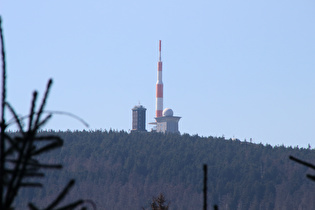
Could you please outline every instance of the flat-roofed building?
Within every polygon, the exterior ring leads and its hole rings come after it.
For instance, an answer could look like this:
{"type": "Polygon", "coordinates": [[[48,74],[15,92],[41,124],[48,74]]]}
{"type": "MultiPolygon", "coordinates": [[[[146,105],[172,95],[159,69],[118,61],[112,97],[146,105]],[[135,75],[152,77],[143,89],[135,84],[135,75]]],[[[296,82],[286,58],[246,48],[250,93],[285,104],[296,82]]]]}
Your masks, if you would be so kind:
{"type": "Polygon", "coordinates": [[[179,134],[178,123],[181,117],[175,116],[173,116],[173,110],[168,108],[167,108],[163,110],[163,112],[162,117],[156,117],[156,130],[157,132],[168,133],[175,133],[179,134]]]}
{"type": "Polygon", "coordinates": [[[137,105],[139,106],[135,106],[132,110],[132,131],[146,131],[146,108],[141,105],[137,105]]]}

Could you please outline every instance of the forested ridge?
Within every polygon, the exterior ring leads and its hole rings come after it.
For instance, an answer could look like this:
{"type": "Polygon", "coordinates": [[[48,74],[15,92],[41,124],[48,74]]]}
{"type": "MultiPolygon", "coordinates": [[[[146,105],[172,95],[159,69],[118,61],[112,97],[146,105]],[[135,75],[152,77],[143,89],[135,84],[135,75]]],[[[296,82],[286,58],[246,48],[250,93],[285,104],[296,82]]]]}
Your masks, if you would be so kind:
{"type": "Polygon", "coordinates": [[[94,200],[99,209],[135,209],[148,208],[151,198],[162,192],[170,203],[170,209],[202,209],[203,164],[208,164],[208,203],[213,204],[218,204],[219,209],[313,209],[315,205],[315,183],[307,179],[305,175],[309,172],[307,168],[288,159],[289,155],[311,162],[315,163],[315,155],[314,150],[279,146],[273,147],[269,145],[257,144],[228,139],[221,137],[201,137],[197,135],[191,136],[187,134],[181,135],[154,133],[129,133],[122,131],[86,131],[50,132],[42,131],[39,135],[57,135],[64,139],[65,143],[62,148],[42,157],[48,163],[62,163],[65,167],[60,171],[48,171],[44,180],[45,189],[27,189],[22,191],[17,202],[18,209],[23,209],[28,201],[35,201],[40,204],[52,199],[56,192],[73,176],[76,180],[76,185],[67,198],[71,199],[79,196],[94,200]]]}

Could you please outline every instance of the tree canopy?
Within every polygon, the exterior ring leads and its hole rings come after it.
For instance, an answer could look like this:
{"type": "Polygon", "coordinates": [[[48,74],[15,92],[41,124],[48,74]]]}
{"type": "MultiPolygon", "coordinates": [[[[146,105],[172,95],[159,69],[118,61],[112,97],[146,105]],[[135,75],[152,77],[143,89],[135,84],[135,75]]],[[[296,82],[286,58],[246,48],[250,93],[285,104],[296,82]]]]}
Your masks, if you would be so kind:
{"type": "MultiPolygon", "coordinates": [[[[256,144],[217,137],[201,137],[197,135],[191,136],[187,134],[180,135],[143,132],[145,133],[129,133],[122,131],[68,131],[64,132],[42,131],[39,135],[56,135],[64,139],[64,147],[59,151],[55,151],[43,158],[50,163],[61,162],[65,166],[60,175],[53,172],[46,177],[47,184],[54,186],[56,190],[60,188],[57,183],[66,183],[65,177],[76,177],[79,184],[69,197],[79,194],[87,198],[92,198],[100,209],[140,209],[150,203],[151,198],[162,192],[171,203],[170,209],[202,209],[203,172],[202,168],[203,164],[208,164],[208,201],[209,205],[217,204],[222,209],[295,209],[315,206],[313,195],[315,184],[306,179],[305,175],[308,169],[289,160],[289,154],[311,162],[314,160],[315,154],[312,149],[297,148],[256,144]]],[[[42,194],[25,192],[25,199],[39,199],[43,202],[53,194],[54,190],[43,190],[42,194]]],[[[18,203],[24,203],[21,199],[18,203]]]]}

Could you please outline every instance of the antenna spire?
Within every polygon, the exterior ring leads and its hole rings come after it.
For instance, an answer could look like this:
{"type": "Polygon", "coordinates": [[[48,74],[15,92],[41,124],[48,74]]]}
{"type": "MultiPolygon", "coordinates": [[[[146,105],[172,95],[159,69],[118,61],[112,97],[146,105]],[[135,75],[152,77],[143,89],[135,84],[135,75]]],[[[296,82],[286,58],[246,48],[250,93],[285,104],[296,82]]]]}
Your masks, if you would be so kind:
{"type": "Polygon", "coordinates": [[[162,117],[163,107],[163,90],[162,73],[162,69],[161,52],[161,40],[159,40],[159,58],[157,71],[157,75],[156,92],[156,117],[162,117]]]}
{"type": "Polygon", "coordinates": [[[161,40],[159,40],[159,61],[161,61],[161,40]]]}

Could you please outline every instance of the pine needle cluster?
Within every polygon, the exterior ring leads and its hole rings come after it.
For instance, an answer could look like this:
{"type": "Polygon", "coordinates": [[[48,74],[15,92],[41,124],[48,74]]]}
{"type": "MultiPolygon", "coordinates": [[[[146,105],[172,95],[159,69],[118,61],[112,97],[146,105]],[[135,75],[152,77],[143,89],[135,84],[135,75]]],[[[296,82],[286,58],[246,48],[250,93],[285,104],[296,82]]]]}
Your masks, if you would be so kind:
{"type": "MultiPolygon", "coordinates": [[[[37,91],[34,91],[31,103],[30,113],[25,117],[20,117],[10,103],[6,100],[6,63],[3,32],[2,27],[2,20],[0,16],[0,36],[1,50],[2,72],[1,108],[0,137],[0,209],[5,210],[9,210],[14,209],[14,202],[17,197],[20,190],[25,187],[32,188],[42,188],[43,184],[40,182],[40,178],[44,178],[46,169],[61,169],[63,165],[57,164],[51,164],[40,161],[40,156],[63,146],[63,140],[57,136],[52,135],[42,136],[38,135],[39,130],[47,123],[52,116],[52,113],[46,112],[45,107],[52,84],[52,79],[49,80],[43,97],[37,110],[36,108],[38,96],[37,91]],[[18,133],[15,135],[10,135],[6,132],[7,128],[12,125],[18,126],[18,133]],[[13,119],[7,122],[5,118],[7,112],[12,115],[13,119]]],[[[48,210],[60,210],[87,209],[86,204],[92,204],[93,208],[96,209],[94,203],[88,200],[79,199],[69,204],[61,205],[61,203],[74,185],[75,182],[72,178],[55,199],[45,207],[39,207],[32,203],[28,203],[28,208],[32,210],[37,210],[41,209],[48,210]]]]}

